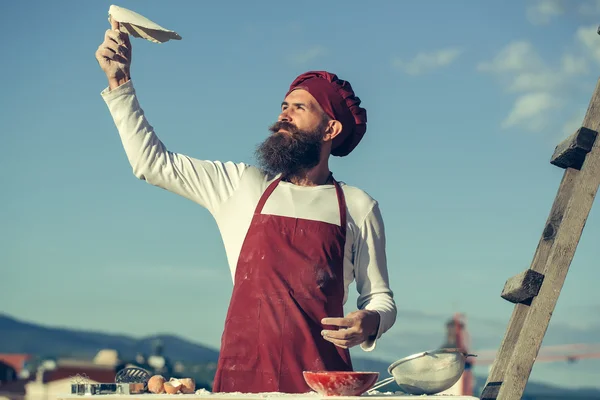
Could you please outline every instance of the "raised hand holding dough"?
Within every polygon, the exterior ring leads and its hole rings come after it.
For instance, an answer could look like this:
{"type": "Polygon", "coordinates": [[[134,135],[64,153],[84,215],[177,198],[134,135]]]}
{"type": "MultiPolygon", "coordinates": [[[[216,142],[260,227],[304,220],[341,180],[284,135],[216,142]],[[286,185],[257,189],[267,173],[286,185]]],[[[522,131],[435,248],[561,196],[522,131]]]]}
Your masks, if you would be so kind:
{"type": "Polygon", "coordinates": [[[154,22],[139,14],[128,9],[113,5],[111,5],[109,9],[109,22],[116,21],[119,23],[119,31],[135,37],[145,39],[155,43],[163,43],[169,40],[182,40],[181,36],[175,32],[164,28],[154,22]]]}

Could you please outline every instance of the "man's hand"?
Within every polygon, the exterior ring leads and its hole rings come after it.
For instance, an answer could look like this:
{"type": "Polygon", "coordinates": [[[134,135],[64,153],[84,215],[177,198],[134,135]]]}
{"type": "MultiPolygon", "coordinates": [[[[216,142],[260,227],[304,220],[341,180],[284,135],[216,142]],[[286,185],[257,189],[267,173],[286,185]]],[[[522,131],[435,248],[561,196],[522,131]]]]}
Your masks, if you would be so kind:
{"type": "Polygon", "coordinates": [[[128,35],[118,31],[119,23],[111,19],[111,29],[106,31],[104,41],[98,48],[95,54],[97,60],[101,68],[105,73],[108,79],[110,89],[113,89],[126,82],[130,79],[131,51],[131,44],[128,35]]]}
{"type": "Polygon", "coordinates": [[[322,334],[325,339],[342,348],[349,348],[358,345],[362,343],[371,337],[376,335],[379,328],[380,316],[378,312],[369,310],[360,310],[349,313],[345,318],[324,318],[321,322],[325,325],[339,326],[340,330],[323,330],[322,334]]]}

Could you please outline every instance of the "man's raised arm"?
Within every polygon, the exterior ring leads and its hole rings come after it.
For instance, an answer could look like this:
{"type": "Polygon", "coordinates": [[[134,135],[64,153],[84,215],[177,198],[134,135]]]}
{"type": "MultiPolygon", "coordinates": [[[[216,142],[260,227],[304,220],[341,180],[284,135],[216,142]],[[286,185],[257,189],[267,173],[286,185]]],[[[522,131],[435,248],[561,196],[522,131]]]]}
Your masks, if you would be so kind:
{"type": "Polygon", "coordinates": [[[245,164],[227,163],[200,160],[168,151],[160,140],[147,120],[137,98],[130,75],[131,55],[131,43],[127,34],[118,31],[118,23],[112,21],[112,29],[106,31],[104,40],[96,52],[96,58],[101,68],[107,74],[108,86],[101,94],[110,111],[121,138],[127,156],[135,176],[149,183],[187,198],[205,207],[212,213],[218,208],[219,204],[229,198],[238,185],[246,166],[245,164]]]}

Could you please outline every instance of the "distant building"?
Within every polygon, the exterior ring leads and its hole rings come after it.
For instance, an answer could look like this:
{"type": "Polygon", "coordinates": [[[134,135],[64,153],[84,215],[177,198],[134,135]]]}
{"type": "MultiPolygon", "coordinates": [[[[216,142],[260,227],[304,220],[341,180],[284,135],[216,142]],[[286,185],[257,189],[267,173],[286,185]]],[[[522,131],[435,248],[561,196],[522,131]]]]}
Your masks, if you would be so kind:
{"type": "MultiPolygon", "coordinates": [[[[58,395],[71,392],[71,384],[76,382],[87,383],[108,383],[115,382],[116,373],[127,365],[121,360],[117,351],[110,349],[105,349],[98,352],[92,360],[70,359],[48,359],[39,361],[37,371],[33,373],[33,377],[26,379],[14,380],[7,384],[0,384],[0,400],[55,400],[58,395]]],[[[24,370],[24,361],[30,358],[25,355],[0,355],[0,360],[7,360],[4,364],[11,363],[10,368],[15,372],[24,370]]],[[[2,361],[0,361],[0,380],[2,375],[2,361]]]]}
{"type": "Polygon", "coordinates": [[[146,362],[154,374],[160,374],[166,376],[171,376],[173,372],[173,367],[169,359],[163,355],[164,349],[164,345],[160,339],[156,339],[153,344],[153,350],[152,354],[148,357],[146,362]]]}
{"type": "MultiPolygon", "coordinates": [[[[37,371],[32,367],[31,375],[18,380],[18,372],[28,372],[24,363],[31,357],[23,354],[0,354],[0,400],[55,400],[59,394],[71,393],[71,383],[114,383],[116,375],[122,368],[138,366],[145,369],[152,373],[161,373],[167,377],[172,374],[173,367],[169,359],[163,356],[163,344],[158,339],[154,344],[151,354],[147,357],[143,353],[138,353],[133,361],[124,361],[116,350],[110,349],[102,349],[91,359],[86,360],[74,358],[65,358],[36,360],[37,371]]],[[[178,370],[183,370],[183,365],[178,365],[178,370]]]]}
{"type": "Polygon", "coordinates": [[[142,353],[137,353],[135,359],[136,364],[141,365],[145,365],[147,361],[145,360],[147,360],[146,356],[142,353]]]}
{"type": "MultiPolygon", "coordinates": [[[[13,353],[8,354],[0,354],[0,362],[13,368],[17,375],[18,376],[25,370],[25,366],[26,362],[32,358],[31,355],[27,354],[13,353]]],[[[2,376],[0,376],[0,381],[2,381],[2,376]]]]}
{"type": "Polygon", "coordinates": [[[25,384],[27,383],[28,371],[25,367],[26,362],[31,358],[29,354],[0,354],[0,400],[23,400],[25,395],[25,384]],[[20,376],[26,379],[19,379],[20,376]]]}
{"type": "Polygon", "coordinates": [[[14,381],[0,385],[0,400],[24,400],[26,393],[26,384],[30,382],[30,379],[20,379],[15,381],[14,381]]]}
{"type": "Polygon", "coordinates": [[[85,383],[105,383],[114,382],[117,370],[114,367],[98,365],[91,363],[84,365],[83,364],[73,366],[57,365],[55,369],[49,370],[45,370],[42,366],[38,371],[36,378],[25,385],[26,395],[24,400],[52,400],[56,399],[57,395],[71,392],[71,385],[78,380],[83,381],[85,378],[85,383]]]}
{"type": "MultiPolygon", "coordinates": [[[[440,347],[452,349],[456,348],[465,353],[468,353],[467,342],[468,333],[466,327],[466,319],[464,315],[460,314],[457,314],[446,323],[446,336],[444,344],[440,347]]],[[[472,361],[467,359],[464,372],[456,383],[450,388],[440,393],[440,395],[473,395],[473,389],[474,381],[471,369],[472,367],[472,361]]]]}
{"type": "Polygon", "coordinates": [[[93,360],[94,364],[114,367],[121,363],[119,354],[116,350],[110,349],[104,349],[99,351],[93,360]]]}
{"type": "Polygon", "coordinates": [[[15,368],[14,368],[10,365],[2,361],[0,361],[0,386],[7,383],[17,380],[17,374],[15,368]]]}

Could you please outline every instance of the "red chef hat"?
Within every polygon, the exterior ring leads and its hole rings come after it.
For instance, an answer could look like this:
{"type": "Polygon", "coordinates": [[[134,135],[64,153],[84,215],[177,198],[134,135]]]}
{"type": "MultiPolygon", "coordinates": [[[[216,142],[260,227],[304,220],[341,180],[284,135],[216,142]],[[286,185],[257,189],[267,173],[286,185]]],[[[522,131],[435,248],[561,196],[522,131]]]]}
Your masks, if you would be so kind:
{"type": "Polygon", "coordinates": [[[366,131],[367,114],[365,109],[360,107],[361,100],[356,96],[349,82],[340,79],[334,74],[324,71],[309,71],[297,77],[290,86],[286,96],[295,89],[303,89],[309,92],[316,100],[329,117],[340,122],[343,127],[341,133],[333,139],[331,155],[340,157],[348,155],[360,142],[366,131]]]}

